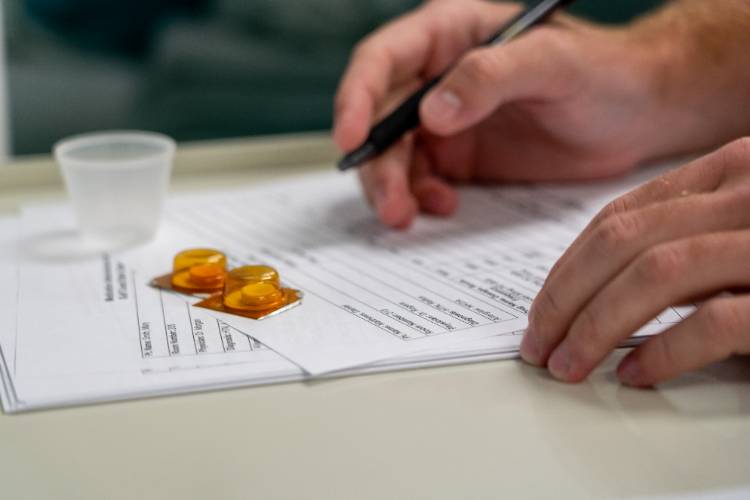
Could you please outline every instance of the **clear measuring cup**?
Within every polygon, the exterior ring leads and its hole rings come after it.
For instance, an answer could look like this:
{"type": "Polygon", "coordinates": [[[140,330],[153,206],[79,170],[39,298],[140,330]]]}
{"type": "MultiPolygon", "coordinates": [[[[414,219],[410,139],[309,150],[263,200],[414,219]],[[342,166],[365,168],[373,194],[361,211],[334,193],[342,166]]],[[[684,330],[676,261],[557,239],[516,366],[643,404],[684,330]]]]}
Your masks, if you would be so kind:
{"type": "Polygon", "coordinates": [[[162,207],[167,192],[176,146],[174,140],[162,134],[136,131],[115,131],[81,135],[62,140],[55,145],[54,154],[62,172],[74,209],[82,243],[91,249],[110,251],[137,244],[151,239],[157,231],[161,219],[162,207]]]}

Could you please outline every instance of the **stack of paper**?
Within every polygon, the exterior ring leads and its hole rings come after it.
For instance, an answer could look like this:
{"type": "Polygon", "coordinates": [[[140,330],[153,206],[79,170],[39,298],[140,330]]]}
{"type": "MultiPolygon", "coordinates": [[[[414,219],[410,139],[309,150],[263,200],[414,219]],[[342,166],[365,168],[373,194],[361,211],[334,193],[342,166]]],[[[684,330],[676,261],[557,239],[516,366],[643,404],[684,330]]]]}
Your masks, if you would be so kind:
{"type": "MultiPolygon", "coordinates": [[[[462,189],[460,213],[449,219],[420,218],[409,232],[396,232],[380,227],[364,205],[354,179],[332,173],[234,191],[222,191],[173,198],[168,204],[166,219],[157,239],[144,247],[111,255],[81,256],[69,245],[75,224],[67,206],[26,206],[19,218],[0,219],[0,278],[4,285],[0,292],[0,361],[3,405],[6,412],[65,405],[256,384],[515,357],[529,307],[552,264],[603,204],[647,178],[648,173],[611,183],[557,186],[523,186],[462,189]],[[192,307],[190,298],[149,288],[151,278],[169,271],[173,254],[190,247],[214,247],[226,251],[232,264],[265,263],[278,268],[284,282],[305,292],[303,305],[261,322],[192,307]]],[[[653,333],[678,320],[689,311],[670,308],[640,333],[653,333]]]]}

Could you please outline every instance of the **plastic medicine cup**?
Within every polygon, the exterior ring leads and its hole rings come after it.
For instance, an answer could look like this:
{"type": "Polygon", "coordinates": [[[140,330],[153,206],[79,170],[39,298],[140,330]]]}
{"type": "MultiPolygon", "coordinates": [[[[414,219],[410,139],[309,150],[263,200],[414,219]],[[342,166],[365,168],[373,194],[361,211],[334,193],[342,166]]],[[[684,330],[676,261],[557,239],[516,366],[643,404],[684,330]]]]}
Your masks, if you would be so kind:
{"type": "Polygon", "coordinates": [[[54,155],[61,169],[76,216],[81,243],[88,249],[99,251],[112,251],[147,241],[155,235],[161,219],[162,207],[168,188],[176,145],[174,140],[162,134],[136,131],[113,131],[80,135],[61,140],[54,147],[54,155]]]}

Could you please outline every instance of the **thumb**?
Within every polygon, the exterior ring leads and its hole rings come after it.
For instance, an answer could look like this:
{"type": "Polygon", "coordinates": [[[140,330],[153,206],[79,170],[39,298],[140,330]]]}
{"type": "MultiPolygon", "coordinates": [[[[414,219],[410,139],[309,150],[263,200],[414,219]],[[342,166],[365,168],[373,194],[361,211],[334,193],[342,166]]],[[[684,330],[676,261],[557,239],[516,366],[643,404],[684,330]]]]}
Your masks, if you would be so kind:
{"type": "Polygon", "coordinates": [[[560,68],[560,58],[552,55],[530,36],[526,39],[518,40],[505,46],[487,47],[476,49],[464,56],[423,100],[420,111],[422,125],[432,133],[443,136],[456,134],[480,122],[503,104],[523,98],[545,98],[544,91],[552,85],[549,80],[560,68]]]}

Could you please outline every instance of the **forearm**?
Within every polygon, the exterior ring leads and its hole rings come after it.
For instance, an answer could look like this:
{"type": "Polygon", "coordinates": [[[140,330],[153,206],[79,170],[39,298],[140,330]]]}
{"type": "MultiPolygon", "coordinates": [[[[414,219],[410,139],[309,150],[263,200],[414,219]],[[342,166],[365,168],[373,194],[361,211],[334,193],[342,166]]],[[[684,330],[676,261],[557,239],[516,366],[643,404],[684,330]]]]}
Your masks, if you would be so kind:
{"type": "Polygon", "coordinates": [[[684,151],[691,151],[712,147],[738,137],[750,134],[750,45],[750,0],[675,0],[659,11],[635,22],[630,31],[634,42],[652,63],[652,86],[656,107],[663,112],[666,119],[661,125],[676,131],[673,148],[684,151]]]}

